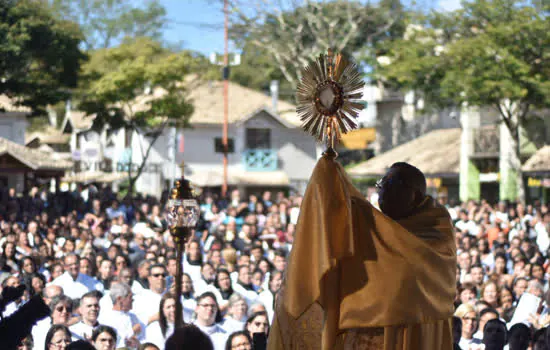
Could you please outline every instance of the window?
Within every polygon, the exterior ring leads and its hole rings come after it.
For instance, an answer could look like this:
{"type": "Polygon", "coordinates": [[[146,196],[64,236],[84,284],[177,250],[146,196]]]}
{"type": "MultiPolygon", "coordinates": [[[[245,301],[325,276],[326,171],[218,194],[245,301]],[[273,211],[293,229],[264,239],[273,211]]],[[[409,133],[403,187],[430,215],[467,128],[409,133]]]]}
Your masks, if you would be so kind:
{"type": "MultiPolygon", "coordinates": [[[[215,150],[216,153],[224,153],[223,140],[222,138],[215,138],[214,142],[215,150]]],[[[228,153],[233,153],[235,152],[234,148],[234,139],[232,138],[228,138],[228,153]]]]}
{"type": "Polygon", "coordinates": [[[250,128],[246,130],[246,143],[247,149],[271,149],[271,129],[259,128],[250,128]]]}

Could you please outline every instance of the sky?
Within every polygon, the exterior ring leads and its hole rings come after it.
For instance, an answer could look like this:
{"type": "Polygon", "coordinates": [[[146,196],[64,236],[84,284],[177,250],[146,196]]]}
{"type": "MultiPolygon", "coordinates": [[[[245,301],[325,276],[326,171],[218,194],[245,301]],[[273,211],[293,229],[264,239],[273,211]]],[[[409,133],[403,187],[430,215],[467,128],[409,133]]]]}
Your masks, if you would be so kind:
{"type": "MultiPolygon", "coordinates": [[[[223,25],[224,21],[223,12],[223,0],[161,0],[160,2],[165,6],[170,22],[169,26],[164,33],[164,38],[168,41],[174,43],[180,43],[182,47],[188,49],[200,52],[208,57],[213,52],[222,54],[224,49],[224,36],[223,25]]],[[[460,7],[460,0],[439,0],[433,2],[433,7],[437,8],[441,10],[451,11],[460,7]]],[[[230,43],[229,49],[232,50],[236,48],[230,43]]]]}

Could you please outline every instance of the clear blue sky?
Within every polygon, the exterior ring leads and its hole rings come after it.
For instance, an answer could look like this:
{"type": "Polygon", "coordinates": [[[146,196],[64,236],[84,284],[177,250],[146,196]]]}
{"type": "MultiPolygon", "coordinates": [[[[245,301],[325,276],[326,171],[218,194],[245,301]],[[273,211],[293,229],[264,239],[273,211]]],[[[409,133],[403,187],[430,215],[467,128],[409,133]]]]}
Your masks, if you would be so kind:
{"type": "MultiPolygon", "coordinates": [[[[168,16],[171,21],[169,28],[165,31],[164,36],[166,40],[175,43],[181,43],[184,48],[198,51],[208,56],[213,52],[223,53],[224,48],[223,17],[223,0],[160,0],[167,10],[168,16]]],[[[460,0],[440,0],[438,1],[428,1],[423,3],[432,3],[432,6],[444,10],[454,10],[460,6],[460,0]]],[[[230,43],[230,50],[234,48],[230,43]]]]}

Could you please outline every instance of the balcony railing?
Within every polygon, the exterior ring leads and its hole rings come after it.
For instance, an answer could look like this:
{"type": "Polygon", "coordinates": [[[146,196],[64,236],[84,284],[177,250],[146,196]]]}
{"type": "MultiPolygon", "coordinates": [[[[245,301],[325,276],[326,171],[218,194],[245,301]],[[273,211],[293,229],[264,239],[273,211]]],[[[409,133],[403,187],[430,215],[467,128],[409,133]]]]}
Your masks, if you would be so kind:
{"type": "Polygon", "coordinates": [[[272,171],[277,170],[278,166],[278,162],[277,151],[272,149],[249,149],[244,151],[243,156],[244,167],[246,171],[272,171]]]}

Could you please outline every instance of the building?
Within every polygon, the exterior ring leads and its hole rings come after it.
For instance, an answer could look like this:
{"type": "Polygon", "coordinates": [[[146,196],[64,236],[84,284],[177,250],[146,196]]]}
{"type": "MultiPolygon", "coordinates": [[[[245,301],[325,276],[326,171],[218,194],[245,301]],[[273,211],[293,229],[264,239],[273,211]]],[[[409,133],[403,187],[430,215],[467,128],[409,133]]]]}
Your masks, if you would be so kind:
{"type": "Polygon", "coordinates": [[[348,174],[356,180],[368,178],[372,179],[369,184],[372,185],[385,174],[393,163],[401,161],[407,162],[419,168],[425,175],[427,179],[428,193],[435,197],[451,199],[458,199],[461,131],[458,127],[451,129],[441,129],[432,131],[422,136],[376,156],[367,161],[348,168],[348,174]]]}
{"type": "MultiPolygon", "coordinates": [[[[228,157],[228,183],[231,187],[254,191],[264,189],[293,189],[303,192],[315,164],[319,151],[314,139],[303,132],[295,112],[295,105],[279,100],[277,95],[270,96],[229,82],[228,136],[231,152],[228,157]]],[[[189,92],[195,110],[191,118],[191,128],[177,131],[173,128],[167,128],[150,149],[143,172],[136,183],[137,192],[158,196],[165,189],[171,186],[172,180],[181,174],[179,166],[185,160],[185,175],[194,183],[202,187],[219,188],[223,181],[223,155],[220,151],[224,116],[222,82],[203,82],[189,92]]],[[[99,131],[93,129],[93,118],[76,111],[68,110],[62,128],[63,132],[71,134],[71,151],[76,164],[73,173],[65,179],[69,182],[103,180],[108,173],[120,174],[114,180],[116,185],[124,181],[130,163],[134,174],[150,144],[151,138],[144,135],[132,134],[124,130],[111,130],[107,128],[99,131]]],[[[152,91],[153,97],[160,92],[152,91]]]]}
{"type": "Polygon", "coordinates": [[[538,150],[523,166],[523,171],[527,181],[527,198],[531,200],[540,200],[544,203],[549,203],[550,199],[550,145],[546,145],[538,150]]]}
{"type": "MultiPolygon", "coordinates": [[[[27,108],[16,105],[13,100],[4,95],[0,95],[0,198],[3,191],[13,187],[17,193],[22,193],[27,191],[31,186],[49,183],[52,178],[60,179],[66,169],[70,167],[70,163],[60,161],[48,153],[31,149],[25,146],[25,132],[27,125],[26,117],[32,112],[27,108]]],[[[56,181],[53,186],[59,185],[59,181],[56,181]]]]}

